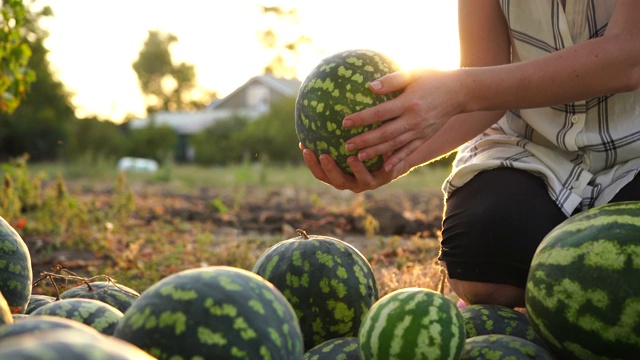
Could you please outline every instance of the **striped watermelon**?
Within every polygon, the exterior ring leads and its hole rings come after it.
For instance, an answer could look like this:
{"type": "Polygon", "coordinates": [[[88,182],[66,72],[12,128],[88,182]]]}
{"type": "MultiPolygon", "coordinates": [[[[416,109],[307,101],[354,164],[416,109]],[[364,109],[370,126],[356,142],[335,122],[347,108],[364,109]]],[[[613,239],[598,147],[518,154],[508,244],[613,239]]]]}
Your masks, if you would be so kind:
{"type": "Polygon", "coordinates": [[[463,360],[554,360],[551,354],[543,347],[527,340],[515,336],[500,334],[489,334],[468,338],[465,343],[461,358],[463,360]]]}
{"type": "Polygon", "coordinates": [[[145,290],[126,312],[116,329],[114,336],[132,343],[160,359],[265,359],[300,360],[303,356],[303,345],[301,332],[294,311],[281,293],[271,284],[255,274],[246,270],[224,266],[211,266],[186,270],[164,278],[145,290]]]}
{"type": "Polygon", "coordinates": [[[46,295],[38,294],[32,294],[29,300],[29,302],[26,309],[25,314],[30,314],[38,308],[45,305],[58,300],[56,297],[46,295]]]}
{"type": "MultiPolygon", "coordinates": [[[[346,173],[352,172],[345,159],[354,154],[345,150],[345,142],[356,135],[380,125],[380,124],[348,129],[342,128],[342,121],[345,116],[394,98],[399,92],[386,95],[375,95],[369,88],[370,82],[382,76],[399,70],[398,65],[385,55],[366,49],[339,52],[322,60],[309,74],[300,88],[295,107],[295,125],[299,140],[307,148],[312,150],[316,155],[329,154],[346,173]]],[[[381,169],[383,159],[379,156],[364,162],[371,171],[381,169]]]]}
{"type": "Polygon", "coordinates": [[[103,334],[94,328],[81,322],[57,316],[43,315],[26,315],[26,317],[13,323],[9,326],[4,326],[0,327],[0,340],[4,341],[10,337],[26,334],[33,334],[37,335],[49,332],[54,329],[73,329],[84,332],[87,336],[92,335],[97,342],[101,339],[103,334]]]}
{"type": "Polygon", "coordinates": [[[32,312],[31,315],[51,315],[78,321],[90,326],[104,334],[111,335],[114,331],[117,324],[124,314],[112,306],[98,300],[77,298],[79,299],[66,299],[53,302],[45,305],[32,312]]]}
{"type": "Polygon", "coordinates": [[[464,320],[467,338],[484,335],[495,334],[509,335],[519,337],[537,344],[542,345],[525,314],[514,309],[503,306],[492,304],[473,304],[461,308],[460,311],[464,320]]]}
{"type": "Polygon", "coordinates": [[[33,277],[31,260],[29,251],[25,243],[21,237],[11,225],[0,216],[0,292],[2,292],[7,302],[12,313],[24,313],[25,311],[31,294],[33,277]]]}
{"type": "Polygon", "coordinates": [[[97,300],[104,302],[114,307],[123,312],[127,310],[136,299],[140,296],[138,292],[128,287],[108,281],[95,281],[82,284],[78,286],[68,289],[60,294],[60,299],[77,298],[85,298],[97,300]]]}
{"type": "Polygon", "coordinates": [[[357,337],[345,337],[341,338],[336,338],[328,340],[314,347],[305,353],[303,360],[359,360],[361,359],[359,354],[357,337]]]}
{"type": "Polygon", "coordinates": [[[563,359],[638,359],[640,355],[640,202],[623,202],[599,206],[573,216],[557,226],[545,237],[534,254],[527,282],[525,294],[526,306],[531,324],[547,348],[557,357],[563,359]]]}
{"type": "Polygon", "coordinates": [[[441,294],[432,290],[423,288],[404,288],[392,292],[386,295],[374,304],[366,315],[360,327],[358,335],[360,356],[364,360],[393,360],[410,359],[414,360],[431,359],[436,360],[459,359],[466,339],[464,324],[462,316],[454,303],[441,294]]]}
{"type": "Polygon", "coordinates": [[[279,242],[263,253],[258,259],[252,270],[270,282],[283,293],[297,314],[304,339],[305,351],[332,338],[355,336],[366,312],[378,298],[378,288],[372,268],[364,256],[353,246],[339,239],[317,235],[308,235],[299,229],[301,236],[279,242]]]}

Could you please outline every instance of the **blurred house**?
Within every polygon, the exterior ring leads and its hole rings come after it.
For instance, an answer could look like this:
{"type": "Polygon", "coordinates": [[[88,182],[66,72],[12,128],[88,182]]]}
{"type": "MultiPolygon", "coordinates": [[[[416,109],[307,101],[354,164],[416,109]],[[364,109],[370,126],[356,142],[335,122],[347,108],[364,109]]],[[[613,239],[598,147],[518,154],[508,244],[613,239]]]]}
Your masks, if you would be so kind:
{"type": "Polygon", "coordinates": [[[135,119],[130,122],[131,129],[138,129],[146,127],[152,122],[157,126],[170,126],[178,136],[178,143],[176,151],[176,160],[181,161],[193,161],[193,150],[188,144],[188,136],[197,133],[212,125],[219,120],[238,115],[252,120],[269,111],[272,104],[284,98],[295,98],[301,85],[300,81],[296,79],[288,79],[275,77],[271,75],[261,75],[253,77],[226,97],[214,101],[201,110],[189,112],[157,112],[146,118],[135,119]]]}

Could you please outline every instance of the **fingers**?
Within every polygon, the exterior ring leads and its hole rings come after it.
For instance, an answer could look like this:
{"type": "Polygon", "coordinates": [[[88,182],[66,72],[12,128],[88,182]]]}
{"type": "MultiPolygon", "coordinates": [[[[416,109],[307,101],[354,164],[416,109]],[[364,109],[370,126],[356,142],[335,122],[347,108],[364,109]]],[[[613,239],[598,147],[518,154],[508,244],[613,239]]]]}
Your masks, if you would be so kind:
{"type": "Polygon", "coordinates": [[[386,94],[403,89],[409,85],[412,80],[412,76],[410,72],[400,71],[383,76],[378,79],[371,82],[370,87],[371,91],[377,94],[386,94]]]}

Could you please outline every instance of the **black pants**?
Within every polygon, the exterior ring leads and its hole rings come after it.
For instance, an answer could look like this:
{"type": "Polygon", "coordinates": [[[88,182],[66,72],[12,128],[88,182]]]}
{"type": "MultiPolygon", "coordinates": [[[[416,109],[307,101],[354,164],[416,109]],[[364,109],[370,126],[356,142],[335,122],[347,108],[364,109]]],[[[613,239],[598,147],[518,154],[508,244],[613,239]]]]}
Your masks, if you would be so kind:
{"type": "MultiPolygon", "coordinates": [[[[481,172],[463,186],[452,193],[445,205],[442,232],[441,250],[439,259],[446,262],[449,277],[461,280],[508,284],[524,288],[530,263],[537,247],[547,233],[567,218],[549,196],[543,179],[529,172],[508,168],[499,168],[481,172]]],[[[636,177],[615,196],[612,202],[632,200],[640,200],[640,177],[636,177]]]]}

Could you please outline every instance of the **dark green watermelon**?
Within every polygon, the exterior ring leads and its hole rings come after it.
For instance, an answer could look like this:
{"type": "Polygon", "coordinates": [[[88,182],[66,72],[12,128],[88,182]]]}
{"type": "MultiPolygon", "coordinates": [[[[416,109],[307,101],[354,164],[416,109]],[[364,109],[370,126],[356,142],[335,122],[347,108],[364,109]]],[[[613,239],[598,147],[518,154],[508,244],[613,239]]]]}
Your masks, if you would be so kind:
{"type": "Polygon", "coordinates": [[[31,315],[46,315],[57,316],[78,321],[90,326],[104,334],[111,335],[119,321],[123,316],[122,312],[112,306],[98,300],[78,298],[72,298],[68,299],[63,299],[50,303],[39,308],[32,312],[31,315]]]}
{"type": "Polygon", "coordinates": [[[305,353],[303,360],[361,360],[358,348],[358,341],[357,337],[344,337],[342,338],[336,338],[328,340],[314,347],[305,353]]]}
{"type": "Polygon", "coordinates": [[[528,319],[525,314],[514,309],[494,304],[473,304],[461,308],[460,312],[463,316],[467,337],[468,338],[476,336],[494,334],[499,334],[516,336],[535,343],[539,345],[542,345],[528,319]]]}
{"type": "Polygon", "coordinates": [[[332,338],[356,336],[359,327],[365,314],[378,297],[378,287],[372,268],[364,256],[353,246],[341,240],[327,236],[309,235],[301,231],[301,236],[282,241],[272,246],[259,257],[252,270],[270,282],[283,293],[296,312],[302,332],[306,351],[332,338]]]}
{"type": "Polygon", "coordinates": [[[37,294],[32,294],[29,300],[29,302],[26,309],[25,314],[30,314],[38,308],[42,306],[58,300],[58,299],[52,296],[37,294]]]}
{"type": "Polygon", "coordinates": [[[0,341],[0,359],[5,360],[21,359],[38,360],[95,360],[99,359],[118,360],[151,360],[155,358],[131,344],[111,336],[102,335],[98,338],[91,334],[81,330],[70,328],[56,328],[34,334],[26,333],[8,338],[0,341]]]}
{"type": "Polygon", "coordinates": [[[96,341],[98,341],[102,338],[102,334],[95,329],[81,322],[57,316],[43,315],[27,315],[26,317],[19,320],[8,326],[4,326],[0,327],[0,341],[10,337],[29,333],[35,335],[42,333],[48,332],[54,329],[74,329],[85,332],[89,335],[93,334],[96,341]]]}
{"type": "Polygon", "coordinates": [[[533,257],[525,291],[526,306],[531,324],[547,349],[560,359],[640,359],[640,202],[622,202],[599,206],[570,217],[550,231],[540,244],[533,257]]]}
{"type": "Polygon", "coordinates": [[[14,228],[0,216],[0,289],[6,300],[12,313],[24,313],[31,294],[33,277],[31,260],[29,251],[24,241],[14,228]]]}
{"type": "Polygon", "coordinates": [[[300,360],[303,356],[302,336],[294,311],[283,295],[271,284],[252,272],[242,269],[224,266],[212,266],[185,270],[162,279],[144,291],[127,311],[117,327],[114,336],[132,343],[160,359],[245,359],[300,360]]]}
{"type": "Polygon", "coordinates": [[[116,308],[124,313],[139,296],[140,296],[138,292],[126,286],[106,281],[96,281],[87,283],[68,289],[60,294],[60,299],[77,298],[84,298],[98,300],[106,303],[116,308]]]}
{"type": "Polygon", "coordinates": [[[465,343],[462,354],[461,359],[468,360],[554,360],[550,352],[541,346],[527,340],[514,336],[499,334],[491,334],[489,335],[482,335],[468,338],[465,343]]]}
{"type": "MultiPolygon", "coordinates": [[[[313,151],[316,155],[329,154],[343,171],[350,173],[351,169],[345,160],[356,153],[346,151],[345,144],[347,140],[365,131],[379,126],[380,124],[347,129],[341,125],[345,116],[394,98],[400,92],[384,95],[374,94],[369,88],[370,82],[384,75],[400,70],[399,66],[388,57],[378,52],[364,49],[358,49],[339,52],[322,60],[310,73],[302,84],[296,100],[295,115],[295,126],[298,137],[303,146],[313,151]]],[[[364,163],[371,172],[380,169],[383,162],[382,157],[378,156],[364,163]]]]}

